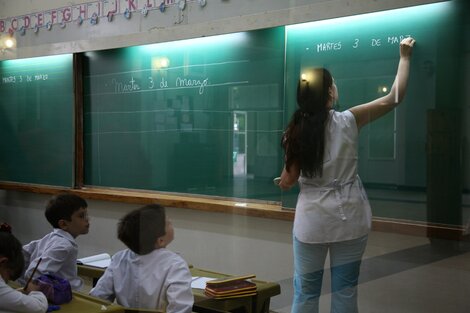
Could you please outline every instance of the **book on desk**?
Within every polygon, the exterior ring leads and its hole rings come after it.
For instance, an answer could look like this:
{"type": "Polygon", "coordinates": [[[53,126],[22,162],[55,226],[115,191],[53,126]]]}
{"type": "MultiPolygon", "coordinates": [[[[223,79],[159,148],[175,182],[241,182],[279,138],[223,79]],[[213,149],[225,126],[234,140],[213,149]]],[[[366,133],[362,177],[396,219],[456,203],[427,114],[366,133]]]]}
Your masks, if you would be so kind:
{"type": "Polygon", "coordinates": [[[99,254],[77,259],[77,264],[80,265],[85,265],[99,268],[106,269],[109,265],[111,260],[111,256],[107,253],[101,253],[103,254],[99,254]]]}
{"type": "MultiPolygon", "coordinates": [[[[189,265],[192,276],[192,285],[195,305],[203,311],[195,310],[197,312],[205,313],[217,311],[222,312],[226,312],[239,310],[242,305],[246,313],[265,313],[269,312],[270,301],[272,297],[281,294],[281,289],[279,283],[256,280],[251,280],[257,285],[256,295],[250,296],[245,295],[240,297],[216,299],[205,294],[205,289],[207,281],[216,280],[222,281],[227,279],[232,280],[238,276],[229,276],[229,274],[221,273],[199,268],[189,265]]],[[[78,265],[78,271],[79,275],[92,278],[96,281],[103,274],[105,270],[97,267],[78,265]]]]}
{"type": "Polygon", "coordinates": [[[204,291],[207,296],[212,298],[219,299],[224,299],[241,297],[252,296],[256,295],[257,291],[257,287],[256,284],[250,281],[251,278],[255,278],[255,275],[246,275],[244,276],[239,276],[229,277],[211,280],[206,282],[206,286],[204,291]]]}

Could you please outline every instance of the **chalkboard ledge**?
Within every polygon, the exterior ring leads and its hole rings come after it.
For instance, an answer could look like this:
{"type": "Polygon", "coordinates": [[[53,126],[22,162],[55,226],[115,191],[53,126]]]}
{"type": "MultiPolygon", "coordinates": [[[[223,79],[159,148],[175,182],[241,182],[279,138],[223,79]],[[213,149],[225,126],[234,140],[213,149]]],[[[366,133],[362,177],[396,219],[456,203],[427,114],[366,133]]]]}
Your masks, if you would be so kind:
{"type": "MultiPolygon", "coordinates": [[[[235,200],[231,200],[198,196],[193,196],[185,194],[162,193],[149,191],[142,191],[123,189],[86,187],[82,188],[70,188],[7,182],[0,182],[0,189],[45,194],[54,194],[65,192],[76,194],[86,199],[90,199],[125,203],[144,204],[157,203],[166,207],[184,208],[209,212],[216,212],[282,220],[293,221],[294,217],[295,211],[283,209],[280,204],[253,202],[242,202],[235,200]]],[[[396,219],[374,217],[372,223],[372,230],[375,231],[397,233],[408,235],[453,240],[468,240],[463,226],[446,225],[396,219]]]]}
{"type": "Polygon", "coordinates": [[[80,196],[86,199],[90,199],[108,201],[126,203],[144,204],[157,203],[163,206],[168,207],[184,208],[212,212],[228,213],[233,214],[276,219],[293,221],[294,217],[294,211],[289,209],[283,209],[279,203],[247,201],[246,199],[229,199],[214,197],[207,197],[195,195],[134,190],[115,188],[99,188],[95,187],[69,188],[40,185],[4,182],[0,182],[0,189],[13,190],[36,193],[47,194],[55,194],[63,192],[69,192],[80,196]]]}

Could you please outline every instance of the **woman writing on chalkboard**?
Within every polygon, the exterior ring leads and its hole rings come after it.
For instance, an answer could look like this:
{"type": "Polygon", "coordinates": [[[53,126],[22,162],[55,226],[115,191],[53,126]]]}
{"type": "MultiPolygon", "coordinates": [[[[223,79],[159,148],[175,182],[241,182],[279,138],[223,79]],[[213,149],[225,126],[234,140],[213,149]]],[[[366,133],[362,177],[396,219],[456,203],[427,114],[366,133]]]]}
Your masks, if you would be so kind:
{"type": "Polygon", "coordinates": [[[333,111],[332,106],[338,98],[337,87],[330,73],[325,69],[317,68],[303,74],[297,88],[297,108],[282,138],[282,146],[285,152],[285,165],[280,178],[279,187],[284,190],[290,189],[298,180],[300,187],[295,213],[293,246],[294,252],[294,296],[292,312],[318,312],[325,261],[328,251],[330,256],[332,298],[331,303],[331,312],[353,313],[358,311],[357,300],[357,288],[361,259],[364,252],[371,224],[371,211],[365,191],[357,174],[357,146],[359,130],[368,123],[382,116],[397,106],[404,97],[408,81],[411,53],[415,42],[414,38],[406,38],[400,42],[400,58],[396,76],[389,94],[370,102],[353,107],[343,112],[333,111]]]}

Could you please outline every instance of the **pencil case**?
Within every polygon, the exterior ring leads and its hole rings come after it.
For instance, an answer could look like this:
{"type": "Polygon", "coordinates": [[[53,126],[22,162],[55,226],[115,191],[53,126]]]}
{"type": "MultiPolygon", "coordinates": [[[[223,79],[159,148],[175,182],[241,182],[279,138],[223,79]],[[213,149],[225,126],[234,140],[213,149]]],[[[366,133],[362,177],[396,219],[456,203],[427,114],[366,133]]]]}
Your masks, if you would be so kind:
{"type": "Polygon", "coordinates": [[[39,286],[41,292],[43,292],[50,303],[58,305],[70,302],[72,299],[72,293],[71,286],[68,280],[62,278],[53,274],[43,274],[36,279],[36,282],[39,286]]]}

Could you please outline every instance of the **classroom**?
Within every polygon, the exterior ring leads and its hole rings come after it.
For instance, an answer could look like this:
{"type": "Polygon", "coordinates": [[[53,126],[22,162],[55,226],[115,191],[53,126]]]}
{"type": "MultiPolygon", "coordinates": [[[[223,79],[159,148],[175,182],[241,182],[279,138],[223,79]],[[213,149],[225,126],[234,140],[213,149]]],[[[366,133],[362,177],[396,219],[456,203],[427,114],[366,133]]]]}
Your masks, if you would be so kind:
{"type": "MultiPolygon", "coordinates": [[[[296,85],[304,70],[314,66],[330,69],[340,96],[334,107],[339,112],[389,93],[398,67],[400,41],[411,36],[416,40],[411,61],[408,88],[403,102],[384,117],[362,128],[358,141],[358,171],[370,202],[372,213],[372,228],[362,262],[358,288],[359,312],[470,312],[470,304],[466,290],[470,290],[470,79],[470,3],[465,0],[356,0],[298,0],[294,1],[250,0],[14,0],[0,0],[0,221],[11,224],[18,239],[25,244],[51,231],[44,217],[44,205],[52,195],[67,191],[87,199],[90,233],[77,239],[80,257],[123,250],[124,246],[116,237],[116,224],[124,214],[144,204],[157,203],[165,206],[175,228],[175,238],[170,247],[196,268],[233,275],[255,274],[257,279],[279,285],[281,293],[271,298],[265,312],[282,313],[291,311],[293,296],[293,226],[299,186],[283,192],[273,182],[285,166],[281,138],[296,108],[296,85]]],[[[319,312],[330,312],[330,277],[326,270],[319,312]]]]}

